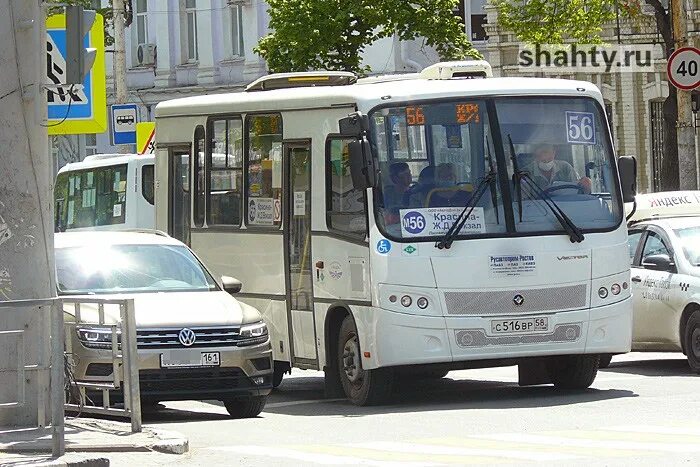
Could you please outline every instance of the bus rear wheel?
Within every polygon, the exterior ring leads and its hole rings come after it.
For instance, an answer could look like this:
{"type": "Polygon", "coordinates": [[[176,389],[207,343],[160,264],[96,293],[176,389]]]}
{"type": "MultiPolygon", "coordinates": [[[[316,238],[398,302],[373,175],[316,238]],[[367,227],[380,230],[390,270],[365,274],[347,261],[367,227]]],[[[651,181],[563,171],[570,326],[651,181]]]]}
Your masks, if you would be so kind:
{"type": "Polygon", "coordinates": [[[358,335],[354,321],[351,316],[347,316],[341,325],[338,342],[338,365],[340,380],[346,396],[353,404],[361,406],[376,405],[386,402],[391,394],[393,379],[393,370],[384,368],[368,370],[362,369],[359,341],[358,335]]]}
{"type": "Polygon", "coordinates": [[[579,389],[585,389],[591,386],[594,381],[598,371],[599,363],[599,355],[570,355],[564,356],[551,357],[547,363],[547,370],[552,381],[557,388],[574,390],[579,389]]]}

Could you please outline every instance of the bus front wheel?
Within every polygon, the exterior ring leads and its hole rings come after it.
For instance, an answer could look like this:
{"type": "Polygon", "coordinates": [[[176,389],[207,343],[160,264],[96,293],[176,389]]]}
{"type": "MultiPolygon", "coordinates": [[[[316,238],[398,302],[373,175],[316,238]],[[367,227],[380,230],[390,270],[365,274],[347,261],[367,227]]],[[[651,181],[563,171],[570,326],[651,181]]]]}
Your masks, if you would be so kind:
{"type": "Polygon", "coordinates": [[[593,383],[597,374],[599,365],[599,355],[570,355],[564,356],[550,357],[547,363],[547,370],[552,381],[557,388],[566,389],[586,389],[593,383]]]}
{"type": "Polygon", "coordinates": [[[347,316],[341,325],[338,342],[338,365],[340,380],[344,391],[347,397],[353,404],[361,406],[382,404],[387,401],[392,391],[393,375],[392,369],[385,368],[366,370],[362,368],[359,340],[354,321],[351,316],[347,316]]]}

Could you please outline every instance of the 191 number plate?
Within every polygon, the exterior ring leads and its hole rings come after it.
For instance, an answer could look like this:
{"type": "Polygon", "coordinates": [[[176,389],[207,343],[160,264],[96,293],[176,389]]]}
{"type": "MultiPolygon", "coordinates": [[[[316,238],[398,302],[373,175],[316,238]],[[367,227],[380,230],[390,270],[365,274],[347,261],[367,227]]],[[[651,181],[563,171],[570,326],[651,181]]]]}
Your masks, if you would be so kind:
{"type": "Polygon", "coordinates": [[[538,317],[534,318],[491,320],[491,330],[492,334],[508,334],[519,333],[540,332],[548,330],[548,317],[538,317]]]}

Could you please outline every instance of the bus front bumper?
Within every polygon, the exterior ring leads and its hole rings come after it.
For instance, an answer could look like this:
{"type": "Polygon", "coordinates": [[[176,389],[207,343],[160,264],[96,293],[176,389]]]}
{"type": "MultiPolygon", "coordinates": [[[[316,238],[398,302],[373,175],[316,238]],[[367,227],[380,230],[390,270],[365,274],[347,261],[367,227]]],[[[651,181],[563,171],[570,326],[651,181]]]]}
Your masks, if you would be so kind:
{"type": "Polygon", "coordinates": [[[475,317],[437,317],[409,315],[382,309],[374,309],[373,313],[365,314],[367,320],[359,320],[358,325],[373,330],[365,335],[375,337],[364,342],[363,367],[367,369],[392,366],[473,361],[480,360],[521,358],[554,355],[622,353],[630,352],[631,347],[632,319],[632,303],[630,297],[622,301],[604,306],[582,310],[523,316],[475,317]],[[548,330],[540,332],[493,334],[491,321],[536,317],[548,317],[548,330]]]}

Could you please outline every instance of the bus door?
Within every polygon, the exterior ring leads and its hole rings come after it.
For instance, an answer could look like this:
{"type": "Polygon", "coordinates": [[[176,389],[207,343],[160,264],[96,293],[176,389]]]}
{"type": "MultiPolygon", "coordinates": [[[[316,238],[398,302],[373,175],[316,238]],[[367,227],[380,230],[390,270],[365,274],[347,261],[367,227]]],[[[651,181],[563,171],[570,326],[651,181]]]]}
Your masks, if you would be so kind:
{"type": "Polygon", "coordinates": [[[284,143],[285,165],[288,178],[284,217],[285,233],[286,283],[289,332],[292,348],[293,362],[295,366],[318,368],[315,323],[313,308],[311,237],[311,141],[284,143]]]}
{"type": "Polygon", "coordinates": [[[190,246],[190,221],[191,217],[190,174],[190,153],[191,151],[189,145],[170,149],[169,158],[168,178],[169,182],[169,217],[168,221],[169,231],[169,235],[190,246]]]}

